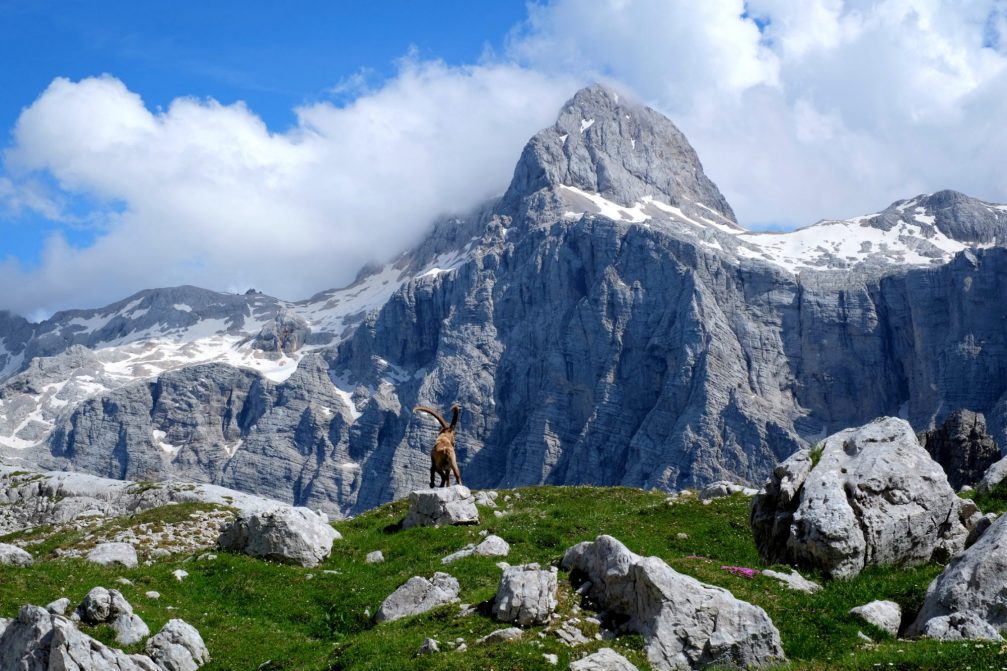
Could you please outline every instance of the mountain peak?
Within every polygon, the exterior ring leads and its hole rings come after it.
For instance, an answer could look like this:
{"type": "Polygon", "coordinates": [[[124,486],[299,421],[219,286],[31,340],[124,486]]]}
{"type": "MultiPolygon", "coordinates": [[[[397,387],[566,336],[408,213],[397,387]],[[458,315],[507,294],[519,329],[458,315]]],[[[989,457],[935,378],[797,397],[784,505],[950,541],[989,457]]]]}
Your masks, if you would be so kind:
{"type": "Polygon", "coordinates": [[[733,211],[714,183],[706,176],[696,153],[680,130],[668,119],[654,110],[601,85],[596,84],[579,90],[563,107],[555,124],[537,133],[526,145],[505,198],[505,202],[512,202],[545,188],[565,186],[596,194],[619,205],[629,207],[650,197],[683,208],[698,202],[735,222],[733,211]]]}

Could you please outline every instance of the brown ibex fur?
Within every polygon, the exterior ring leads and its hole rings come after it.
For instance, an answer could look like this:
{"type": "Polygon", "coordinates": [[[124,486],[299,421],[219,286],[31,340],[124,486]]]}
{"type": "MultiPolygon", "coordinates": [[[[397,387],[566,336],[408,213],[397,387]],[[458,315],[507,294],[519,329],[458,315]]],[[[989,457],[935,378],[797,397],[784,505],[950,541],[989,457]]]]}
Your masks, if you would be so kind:
{"type": "Polygon", "coordinates": [[[450,485],[450,475],[453,471],[458,485],[462,484],[459,468],[457,464],[454,447],[455,431],[460,413],[460,406],[456,404],[452,406],[452,419],[449,425],[436,410],[423,406],[417,406],[413,412],[425,412],[433,416],[439,423],[441,427],[434,446],[431,452],[430,487],[434,487],[435,474],[441,475],[440,487],[446,487],[450,485]]]}

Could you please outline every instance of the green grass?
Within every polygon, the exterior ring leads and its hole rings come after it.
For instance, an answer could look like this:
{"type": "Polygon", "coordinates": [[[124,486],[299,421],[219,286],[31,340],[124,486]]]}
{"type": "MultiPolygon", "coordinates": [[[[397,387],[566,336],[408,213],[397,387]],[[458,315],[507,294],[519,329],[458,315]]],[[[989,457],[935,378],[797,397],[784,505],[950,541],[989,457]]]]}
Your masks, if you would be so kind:
{"type": "MultiPolygon", "coordinates": [[[[703,504],[691,497],[669,506],[663,494],[623,488],[543,487],[520,490],[502,518],[483,508],[481,526],[401,529],[397,526],[405,514],[405,502],[390,504],[335,526],[343,533],[326,564],[311,570],[221,553],[211,562],[179,556],[130,570],[99,567],[77,560],[45,560],[28,569],[5,568],[0,583],[0,616],[12,616],[21,603],[44,604],[65,595],[76,605],[93,585],[119,588],[155,632],[171,617],[182,617],[201,632],[214,658],[206,670],[452,670],[534,671],[563,669],[586,652],[605,646],[616,648],[641,669],[648,669],[640,636],[629,636],[572,649],[562,645],[548,627],[531,628],[521,641],[478,647],[476,639],[503,626],[486,615],[486,606],[493,597],[500,574],[495,558],[468,557],[445,567],[439,559],[469,543],[479,542],[481,529],[501,536],[512,545],[508,563],[536,562],[555,566],[568,546],[606,532],[639,554],[660,556],[677,570],[731,590],[735,595],[763,607],[779,629],[790,663],[784,669],[999,669],[1007,666],[1007,648],[991,644],[894,640],[847,615],[848,609],[875,599],[892,599],[911,614],[942,567],[931,565],[909,569],[872,569],[849,581],[825,581],[813,574],[804,574],[823,583],[826,589],[814,596],[791,591],[761,574],[750,580],[721,570],[721,565],[760,567],[747,522],[750,500],[740,495],[703,504]],[[448,605],[421,616],[378,625],[372,619],[383,599],[412,575],[428,576],[443,569],[460,580],[462,602],[477,606],[477,614],[461,617],[457,605],[448,605]],[[427,636],[439,640],[444,653],[419,657],[413,654],[427,636]],[[365,564],[364,555],[379,548],[387,558],[383,564],[365,564]],[[459,654],[443,644],[463,637],[469,649],[459,654]],[[181,584],[170,574],[179,567],[191,574],[181,584]],[[544,652],[559,656],[558,667],[545,662],[544,652]],[[868,645],[857,637],[862,630],[878,642],[868,645]],[[156,602],[143,596],[147,589],[162,593],[156,602]],[[117,585],[117,576],[129,577],[134,586],[117,585]]],[[[171,521],[201,508],[189,504],[148,511],[129,519],[108,521],[109,526],[171,521]]],[[[561,570],[559,611],[568,616],[578,601],[561,570]]],[[[57,545],[81,540],[66,533],[31,549],[36,556],[50,556],[57,545]]],[[[85,629],[102,641],[113,642],[108,628],[85,629]]],[[[598,629],[581,624],[588,637],[598,629]]]]}

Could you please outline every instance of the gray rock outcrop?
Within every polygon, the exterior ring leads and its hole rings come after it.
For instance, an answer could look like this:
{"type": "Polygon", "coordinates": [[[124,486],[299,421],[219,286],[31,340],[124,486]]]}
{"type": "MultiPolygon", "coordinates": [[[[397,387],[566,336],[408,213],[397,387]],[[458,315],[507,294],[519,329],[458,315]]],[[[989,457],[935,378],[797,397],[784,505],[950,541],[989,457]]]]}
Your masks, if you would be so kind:
{"type": "Polygon", "coordinates": [[[587,594],[605,610],[628,617],[627,628],[643,635],[648,659],[656,669],[696,669],[712,666],[755,668],[781,663],[785,659],[779,633],[766,613],[761,608],[735,598],[729,591],[705,584],[675,571],[659,558],[637,556],[612,537],[602,535],[592,542],[583,542],[569,549],[563,557],[561,566],[584,577],[592,584],[587,594]]]}
{"type": "Polygon", "coordinates": [[[242,513],[227,527],[223,530],[218,541],[220,548],[262,558],[309,567],[317,566],[330,555],[333,542],[342,537],[329,523],[327,517],[302,507],[279,506],[265,511],[242,513]]]}
{"type": "Polygon", "coordinates": [[[558,584],[555,570],[542,570],[538,564],[510,566],[503,570],[492,607],[492,614],[498,620],[504,622],[513,622],[522,627],[547,623],[557,604],[556,596],[558,584]]]}
{"type": "Polygon", "coordinates": [[[989,638],[990,627],[995,634],[1007,629],[1007,526],[1007,517],[1001,515],[970,548],[953,560],[929,586],[921,609],[909,631],[910,636],[916,634],[951,640],[974,637],[989,638]]]}
{"type": "Polygon", "coordinates": [[[147,641],[145,651],[156,664],[164,671],[194,671],[211,660],[209,652],[199,632],[192,626],[180,619],[170,619],[159,632],[147,641]]]}
{"type": "Polygon", "coordinates": [[[116,633],[116,642],[123,645],[131,645],[145,639],[150,633],[149,628],[143,620],[133,612],[133,608],[119,591],[114,589],[110,590],[100,586],[91,589],[78,607],[76,612],[82,621],[92,625],[108,623],[116,633]]]}
{"type": "Polygon", "coordinates": [[[901,607],[895,602],[883,600],[877,600],[851,609],[849,613],[884,631],[893,637],[897,637],[901,624],[902,614],[901,607]]]}
{"type": "Polygon", "coordinates": [[[429,579],[417,576],[412,577],[385,599],[375,616],[377,622],[393,621],[405,617],[422,613],[456,600],[460,591],[460,586],[457,580],[449,574],[438,572],[429,579]]]}
{"type": "Polygon", "coordinates": [[[803,449],[779,465],[754,501],[751,514],[751,526],[761,558],[767,563],[793,563],[818,569],[836,578],[853,577],[868,565],[910,566],[936,559],[948,559],[963,549],[968,530],[961,518],[962,502],[955,494],[940,466],[921,448],[908,422],[895,418],[881,418],[861,427],[844,430],[829,437],[814,450],[803,449]]]}
{"type": "Polygon", "coordinates": [[[409,493],[409,508],[403,523],[403,529],[415,526],[438,526],[468,524],[478,524],[479,514],[475,504],[475,498],[467,487],[460,484],[448,487],[419,490],[409,493]]]}
{"type": "Polygon", "coordinates": [[[32,565],[34,560],[30,553],[16,546],[4,543],[0,543],[0,565],[13,566],[21,566],[23,567],[32,565]]]}
{"type": "Polygon", "coordinates": [[[976,413],[969,410],[958,410],[947,417],[939,428],[919,434],[920,442],[934,460],[941,465],[948,477],[950,485],[957,490],[966,485],[976,485],[991,466],[1000,459],[1000,450],[997,444],[987,431],[985,416],[980,413],[976,413]]]}

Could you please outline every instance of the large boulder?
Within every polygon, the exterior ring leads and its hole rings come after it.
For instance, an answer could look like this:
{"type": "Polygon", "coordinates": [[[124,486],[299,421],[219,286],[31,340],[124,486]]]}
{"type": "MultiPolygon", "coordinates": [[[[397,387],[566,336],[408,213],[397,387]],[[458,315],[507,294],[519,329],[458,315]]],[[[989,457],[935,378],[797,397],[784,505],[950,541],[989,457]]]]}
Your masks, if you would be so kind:
{"type": "Polygon", "coordinates": [[[252,556],[310,567],[316,566],[327,558],[331,552],[332,543],[342,537],[329,523],[327,517],[303,507],[278,506],[264,511],[251,511],[240,514],[220,535],[218,543],[222,549],[243,553],[252,556]]]}
{"type": "Polygon", "coordinates": [[[849,613],[882,630],[895,638],[898,634],[902,617],[901,607],[895,602],[884,600],[877,600],[851,609],[849,613]]]}
{"type": "Polygon", "coordinates": [[[796,564],[822,571],[835,578],[853,577],[868,565],[918,565],[934,559],[945,561],[963,549],[968,530],[962,519],[962,503],[949,484],[944,471],[919,444],[908,422],[897,418],[880,418],[866,425],[836,433],[812,449],[802,449],[778,466],[752,504],[751,526],[761,558],[766,563],[796,564]]]}
{"type": "Polygon", "coordinates": [[[638,671],[637,667],[624,657],[614,650],[610,648],[601,648],[596,652],[581,659],[570,663],[570,671],[638,671]]]}
{"type": "Polygon", "coordinates": [[[951,640],[966,638],[991,638],[990,634],[1007,630],[1007,516],[1000,516],[969,549],[953,560],[929,586],[921,610],[909,630],[909,635],[922,635],[951,640]]]}
{"type": "Polygon", "coordinates": [[[0,669],[16,669],[20,671],[163,671],[150,658],[140,655],[128,655],[120,650],[111,648],[79,631],[72,621],[62,616],[53,614],[38,606],[27,605],[22,607],[16,619],[6,621],[6,626],[0,626],[0,669]]]}
{"type": "Polygon", "coordinates": [[[194,671],[211,660],[209,652],[198,631],[192,626],[180,619],[170,619],[158,633],[147,641],[145,650],[150,657],[164,671],[194,671]]]}
{"type": "Polygon", "coordinates": [[[425,612],[456,600],[460,591],[460,586],[457,580],[449,574],[438,572],[429,579],[417,576],[412,577],[385,599],[375,617],[377,622],[391,621],[425,612]]]}
{"type": "Polygon", "coordinates": [[[109,623],[116,634],[116,641],[123,645],[131,645],[140,641],[147,637],[150,632],[145,622],[133,612],[133,608],[119,591],[114,589],[108,589],[99,586],[92,589],[86,596],[76,611],[81,620],[89,624],[109,623]]]}
{"type": "Polygon", "coordinates": [[[919,434],[919,441],[935,461],[941,465],[947,475],[950,485],[956,490],[966,485],[973,485],[979,482],[990,466],[1000,458],[1000,450],[993,438],[988,433],[984,415],[968,410],[958,410],[947,417],[941,427],[919,434]]]}
{"type": "Polygon", "coordinates": [[[527,626],[547,623],[556,607],[557,579],[555,570],[541,570],[537,563],[507,567],[502,574],[492,609],[495,618],[504,622],[513,622],[521,626],[527,626]]]}
{"type": "Polygon", "coordinates": [[[474,497],[469,489],[462,485],[455,485],[450,487],[426,489],[411,492],[409,496],[409,509],[403,523],[403,529],[415,526],[438,526],[468,524],[478,524],[479,516],[474,497]]]}
{"type": "Polygon", "coordinates": [[[562,564],[575,578],[579,576],[589,581],[588,596],[605,610],[628,618],[625,627],[644,636],[647,658],[656,669],[697,669],[712,666],[740,667],[744,668],[770,666],[785,660],[779,633],[763,609],[735,598],[729,591],[705,584],[677,572],[657,557],[642,557],[631,552],[614,537],[602,535],[592,542],[583,542],[569,549],[563,557],[562,564]]]}

